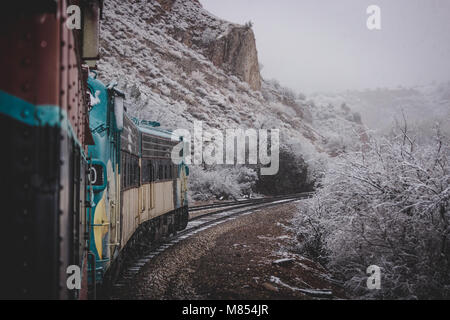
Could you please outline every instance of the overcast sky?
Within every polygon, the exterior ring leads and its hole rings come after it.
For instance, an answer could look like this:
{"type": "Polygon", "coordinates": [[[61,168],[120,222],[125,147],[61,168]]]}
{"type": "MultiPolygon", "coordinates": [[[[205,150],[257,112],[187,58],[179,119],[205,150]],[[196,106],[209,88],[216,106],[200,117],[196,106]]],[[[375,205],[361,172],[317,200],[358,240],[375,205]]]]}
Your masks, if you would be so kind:
{"type": "Polygon", "coordinates": [[[333,91],[382,87],[410,86],[429,83],[434,80],[439,81],[450,81],[450,0],[276,0],[199,0],[208,11],[223,19],[242,24],[249,20],[253,21],[260,63],[264,65],[262,73],[265,78],[275,78],[298,92],[333,91]],[[366,26],[367,16],[366,11],[367,7],[374,4],[381,8],[381,31],[369,31],[366,26]]]}

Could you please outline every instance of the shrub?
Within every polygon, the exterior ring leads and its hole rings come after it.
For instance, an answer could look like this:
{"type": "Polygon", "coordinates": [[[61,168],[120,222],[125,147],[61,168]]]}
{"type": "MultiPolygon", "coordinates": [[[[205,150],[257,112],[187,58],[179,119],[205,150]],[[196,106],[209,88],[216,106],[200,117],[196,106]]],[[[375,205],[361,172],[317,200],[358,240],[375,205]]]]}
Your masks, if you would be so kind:
{"type": "Polygon", "coordinates": [[[230,199],[237,199],[242,197],[251,195],[257,176],[256,172],[252,169],[244,166],[228,167],[218,167],[204,168],[192,165],[191,170],[189,190],[191,199],[193,200],[230,199]]]}
{"type": "Polygon", "coordinates": [[[308,167],[302,157],[296,154],[287,146],[280,146],[279,163],[279,170],[276,175],[260,176],[255,186],[256,192],[267,195],[279,195],[297,193],[311,190],[313,185],[308,178],[308,167]]]}
{"type": "Polygon", "coordinates": [[[342,155],[334,166],[328,170],[321,182],[322,186],[315,196],[299,207],[300,212],[296,219],[298,229],[299,249],[305,254],[314,257],[336,274],[354,294],[363,298],[396,298],[407,299],[450,298],[450,215],[449,202],[450,194],[449,139],[436,131],[433,141],[418,145],[405,128],[395,130],[395,135],[381,139],[373,139],[359,152],[342,155]],[[381,290],[368,291],[366,287],[366,268],[371,265],[378,265],[382,272],[381,290]]]}

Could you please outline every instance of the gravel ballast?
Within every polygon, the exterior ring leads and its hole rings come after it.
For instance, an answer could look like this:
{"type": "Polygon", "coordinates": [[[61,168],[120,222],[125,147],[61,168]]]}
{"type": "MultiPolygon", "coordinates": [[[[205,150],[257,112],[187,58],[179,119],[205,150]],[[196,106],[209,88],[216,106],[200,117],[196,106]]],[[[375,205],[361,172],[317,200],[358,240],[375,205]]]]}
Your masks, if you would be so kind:
{"type": "Polygon", "coordinates": [[[290,222],[296,209],[296,204],[291,203],[269,208],[260,209],[251,214],[213,227],[180,242],[151,260],[139,272],[116,296],[121,299],[161,299],[165,300],[206,299],[228,300],[233,299],[251,300],[256,299],[317,299],[344,298],[343,291],[330,280],[328,273],[316,263],[297,254],[292,249],[295,241],[290,222]]]}

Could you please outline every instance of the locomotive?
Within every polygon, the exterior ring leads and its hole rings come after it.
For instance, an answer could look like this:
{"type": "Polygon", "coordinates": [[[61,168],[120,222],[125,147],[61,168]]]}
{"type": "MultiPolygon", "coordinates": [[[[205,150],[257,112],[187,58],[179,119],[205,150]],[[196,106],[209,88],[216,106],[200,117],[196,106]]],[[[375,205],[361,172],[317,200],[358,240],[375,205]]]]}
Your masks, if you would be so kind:
{"type": "Polygon", "coordinates": [[[190,171],[183,161],[176,165],[172,160],[172,152],[175,146],[183,142],[182,138],[169,131],[158,129],[159,123],[136,119],[128,116],[124,106],[125,95],[112,84],[106,86],[95,78],[89,78],[88,85],[93,102],[90,112],[90,127],[95,144],[87,148],[92,165],[89,170],[89,181],[92,185],[89,189],[88,198],[92,203],[89,209],[90,225],[92,229],[90,236],[90,251],[95,253],[95,265],[90,265],[89,275],[93,277],[90,282],[94,284],[105,282],[110,285],[117,276],[123,264],[132,256],[138,255],[155,241],[184,229],[188,222],[187,179],[190,171]]]}
{"type": "Polygon", "coordinates": [[[157,127],[157,123],[135,119],[128,115],[124,106],[125,95],[113,83],[107,86],[98,80],[95,71],[99,53],[99,29],[103,1],[99,0],[16,0],[10,9],[0,12],[0,144],[3,148],[0,169],[0,199],[3,204],[0,227],[0,250],[2,257],[0,268],[0,298],[39,299],[85,299],[95,296],[97,285],[104,285],[112,282],[127,259],[159,239],[186,227],[188,219],[187,184],[188,168],[184,163],[174,164],[170,157],[171,149],[183,139],[170,132],[157,127]],[[68,18],[67,7],[77,5],[82,13],[82,26],[81,30],[68,28],[65,23],[68,18]],[[81,284],[74,289],[68,286],[68,270],[74,266],[80,270],[81,284]]]}

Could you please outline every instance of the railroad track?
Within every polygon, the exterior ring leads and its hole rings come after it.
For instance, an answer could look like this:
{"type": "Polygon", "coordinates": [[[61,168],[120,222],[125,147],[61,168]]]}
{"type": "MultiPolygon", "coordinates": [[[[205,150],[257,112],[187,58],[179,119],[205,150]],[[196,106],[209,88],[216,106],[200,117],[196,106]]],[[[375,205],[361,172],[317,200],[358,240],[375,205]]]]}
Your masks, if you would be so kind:
{"type": "Polygon", "coordinates": [[[242,216],[253,213],[261,209],[304,199],[310,197],[313,193],[303,193],[294,195],[236,201],[225,203],[217,203],[209,205],[193,207],[189,210],[199,211],[220,208],[220,209],[200,215],[190,219],[186,229],[175,234],[165,239],[135,261],[121,274],[118,280],[113,286],[113,291],[110,298],[115,299],[114,292],[126,286],[126,284],[134,278],[137,274],[148,262],[154,258],[180,242],[205,230],[215,226],[235,219],[242,216]]]}
{"type": "Polygon", "coordinates": [[[288,195],[269,197],[251,199],[241,200],[222,202],[218,202],[206,205],[194,206],[189,208],[189,212],[201,211],[216,208],[233,206],[245,204],[251,204],[262,203],[266,202],[275,201],[278,199],[285,199],[294,197],[299,196],[308,196],[314,194],[311,192],[304,192],[306,193],[301,193],[288,195]]]}

